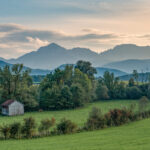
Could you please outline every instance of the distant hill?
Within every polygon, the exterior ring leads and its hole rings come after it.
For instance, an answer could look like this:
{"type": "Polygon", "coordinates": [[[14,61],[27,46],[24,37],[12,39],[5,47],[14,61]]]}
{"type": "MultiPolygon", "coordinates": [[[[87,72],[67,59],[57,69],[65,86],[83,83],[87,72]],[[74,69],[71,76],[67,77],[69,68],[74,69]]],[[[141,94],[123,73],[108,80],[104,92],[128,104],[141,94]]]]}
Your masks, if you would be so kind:
{"type": "MultiPolygon", "coordinates": [[[[106,64],[116,61],[121,61],[129,59],[149,59],[150,57],[150,47],[148,46],[143,47],[134,45],[132,44],[126,44],[117,46],[100,54],[96,53],[89,49],[83,48],[79,48],[67,49],[58,45],[54,43],[53,43],[46,46],[40,48],[36,51],[29,53],[26,54],[16,59],[4,60],[11,64],[18,63],[23,63],[25,66],[36,69],[36,68],[53,70],[52,69],[56,68],[62,64],[74,64],[79,60],[84,60],[89,61],[96,67],[101,67],[106,64]]],[[[124,70],[122,71],[126,71],[128,70],[124,70]]]]}
{"type": "MultiPolygon", "coordinates": [[[[138,77],[138,81],[141,82],[148,82],[150,78],[150,72],[146,72],[148,73],[139,73],[138,77]]],[[[129,75],[125,75],[118,77],[121,79],[119,80],[127,81],[132,77],[134,76],[131,74],[127,74],[129,75]]]]}
{"type": "MultiPolygon", "coordinates": [[[[105,71],[110,71],[108,72],[114,73],[115,76],[121,76],[126,75],[128,74],[119,70],[107,68],[97,67],[96,66],[97,74],[95,75],[96,77],[103,76],[103,75],[105,71]]],[[[30,69],[31,69],[31,75],[34,76],[40,76],[38,75],[43,76],[45,76],[46,74],[50,74],[49,73],[54,71],[56,69],[52,70],[37,69],[32,69],[28,67],[26,67],[24,66],[23,70],[30,69]]],[[[0,61],[0,67],[2,67],[3,69],[4,66],[9,65],[11,68],[13,65],[14,64],[7,63],[3,61],[0,61]]],[[[68,64],[64,64],[58,67],[56,67],[62,70],[65,69],[65,66],[68,65],[68,64]]],[[[73,64],[69,64],[70,65],[76,66],[73,64]]]]}
{"type": "MultiPolygon", "coordinates": [[[[31,68],[27,67],[24,66],[23,71],[28,69],[31,69],[31,71],[31,75],[46,75],[46,74],[50,73],[50,70],[34,69],[32,69],[31,68]]],[[[11,67],[13,66],[13,64],[7,63],[5,62],[0,60],[0,67],[2,68],[7,65],[11,67]]]]}
{"type": "MultiPolygon", "coordinates": [[[[97,73],[96,75],[95,73],[95,77],[100,77],[101,76],[102,77],[106,71],[111,72],[109,73],[114,73],[115,78],[116,77],[120,76],[127,75],[127,73],[116,69],[106,68],[100,67],[96,67],[97,73]]],[[[69,64],[64,64],[58,67],[58,68],[62,70],[66,68],[64,67],[69,64]]],[[[75,65],[74,64],[70,64],[68,65],[73,65],[75,68],[75,65]]]]}
{"type": "Polygon", "coordinates": [[[109,63],[105,65],[104,66],[104,67],[116,69],[121,70],[125,72],[132,73],[134,69],[138,71],[139,73],[143,72],[147,72],[150,71],[150,59],[142,60],[136,60],[133,59],[129,60],[121,61],[109,63]]]}
{"type": "Polygon", "coordinates": [[[101,76],[102,77],[106,71],[111,72],[109,73],[114,73],[115,78],[116,77],[120,76],[127,75],[127,73],[116,69],[106,68],[100,67],[96,67],[97,73],[96,75],[95,73],[95,77],[100,77],[101,76]]]}

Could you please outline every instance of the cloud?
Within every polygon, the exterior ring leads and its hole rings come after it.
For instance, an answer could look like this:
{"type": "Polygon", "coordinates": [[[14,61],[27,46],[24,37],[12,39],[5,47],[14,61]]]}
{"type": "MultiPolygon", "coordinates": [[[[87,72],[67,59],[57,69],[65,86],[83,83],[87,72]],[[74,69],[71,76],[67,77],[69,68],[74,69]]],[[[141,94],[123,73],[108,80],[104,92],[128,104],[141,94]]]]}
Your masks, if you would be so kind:
{"type": "Polygon", "coordinates": [[[21,30],[25,27],[22,26],[17,24],[0,24],[0,32],[8,32],[21,30]]]}
{"type": "MultiPolygon", "coordinates": [[[[117,38],[118,36],[113,33],[99,33],[93,32],[86,34],[70,35],[60,32],[53,31],[47,30],[40,30],[30,29],[23,27],[21,29],[19,25],[12,25],[12,28],[11,25],[6,25],[6,27],[5,29],[5,25],[0,25],[1,26],[2,26],[4,30],[1,30],[1,32],[5,32],[8,33],[4,36],[0,38],[0,42],[2,43],[2,42],[6,43],[13,42],[17,42],[24,43],[33,41],[46,41],[46,44],[49,41],[53,40],[68,41],[68,40],[73,41],[85,40],[102,39],[108,39],[117,38]]],[[[42,43],[44,42],[40,42],[42,43]]]]}
{"type": "Polygon", "coordinates": [[[45,40],[46,41],[43,41],[38,38],[26,37],[30,43],[37,46],[38,49],[40,46],[44,46],[49,44],[49,42],[45,40]]]}
{"type": "Polygon", "coordinates": [[[52,42],[58,43],[59,44],[67,48],[78,47],[83,47],[90,48],[95,51],[97,52],[101,52],[114,46],[120,44],[132,43],[136,44],[140,44],[140,45],[149,43],[148,42],[149,36],[147,35],[142,36],[147,39],[147,40],[140,38],[139,39],[140,35],[120,34],[115,33],[106,31],[102,31],[96,28],[85,28],[81,30],[83,31],[77,34],[68,34],[64,32],[60,31],[48,30],[43,30],[28,28],[24,26],[16,24],[0,24],[0,57],[10,58],[11,57],[17,57],[29,52],[37,50],[39,47],[47,45],[52,42]]]}
{"type": "Polygon", "coordinates": [[[75,46],[89,47],[88,46],[88,41],[95,42],[93,41],[98,42],[118,38],[119,36],[113,33],[96,32],[99,31],[95,29],[92,30],[88,33],[82,33],[74,35],[68,34],[64,32],[61,32],[49,30],[41,30],[28,28],[24,26],[16,24],[0,24],[0,50],[4,52],[1,52],[1,57],[17,57],[25,53],[35,50],[37,50],[39,47],[47,45],[52,42],[57,42],[55,43],[61,44],[68,48],[75,46]],[[7,52],[10,51],[9,53],[7,52]]]}

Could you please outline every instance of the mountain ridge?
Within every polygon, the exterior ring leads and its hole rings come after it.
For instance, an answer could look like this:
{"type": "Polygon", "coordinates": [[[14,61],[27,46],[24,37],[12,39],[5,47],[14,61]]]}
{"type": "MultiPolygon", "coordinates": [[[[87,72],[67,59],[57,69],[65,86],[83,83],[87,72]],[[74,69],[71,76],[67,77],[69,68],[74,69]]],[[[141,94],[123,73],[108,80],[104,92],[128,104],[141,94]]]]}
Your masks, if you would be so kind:
{"type": "Polygon", "coordinates": [[[109,63],[131,59],[149,59],[150,57],[150,46],[139,46],[132,44],[126,44],[118,45],[113,48],[99,54],[87,48],[82,48],[78,47],[70,49],[67,49],[54,43],[49,44],[49,45],[41,47],[36,51],[31,52],[24,55],[15,59],[4,60],[11,64],[18,63],[22,63],[26,66],[35,69],[39,68],[42,69],[47,69],[52,70],[58,67],[63,64],[74,64],[79,60],[90,61],[94,67],[101,67],[109,63]]]}
{"type": "Polygon", "coordinates": [[[129,60],[118,61],[110,63],[103,65],[103,67],[109,68],[109,67],[113,69],[117,69],[128,73],[132,73],[134,71],[132,70],[137,70],[139,72],[149,72],[150,70],[150,59],[127,59],[129,60]]]}

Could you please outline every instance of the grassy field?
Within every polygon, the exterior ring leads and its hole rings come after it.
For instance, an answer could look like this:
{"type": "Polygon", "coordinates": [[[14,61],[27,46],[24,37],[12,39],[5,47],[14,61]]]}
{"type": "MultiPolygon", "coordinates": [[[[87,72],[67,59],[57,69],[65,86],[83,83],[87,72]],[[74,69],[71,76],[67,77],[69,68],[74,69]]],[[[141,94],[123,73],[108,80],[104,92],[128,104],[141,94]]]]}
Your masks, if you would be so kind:
{"type": "Polygon", "coordinates": [[[35,118],[38,123],[39,123],[41,119],[49,118],[54,117],[58,123],[60,120],[60,119],[64,118],[64,117],[73,121],[79,125],[80,126],[84,124],[87,118],[90,111],[91,111],[92,107],[96,107],[101,108],[102,112],[104,113],[113,108],[120,108],[126,106],[124,107],[128,107],[132,104],[137,104],[138,102],[139,101],[127,100],[118,100],[116,101],[112,101],[100,102],[92,103],[83,108],[75,109],[75,110],[57,111],[39,112],[25,113],[25,115],[21,116],[8,117],[4,116],[0,116],[0,125],[3,124],[8,124],[17,121],[22,121],[23,119],[23,118],[31,116],[35,118]]]}
{"type": "Polygon", "coordinates": [[[146,120],[139,121],[127,124],[123,126],[104,129],[105,130],[100,130],[91,132],[87,132],[79,133],[71,135],[65,135],[50,137],[37,139],[27,140],[22,140],[18,141],[16,140],[4,141],[0,141],[0,149],[3,150],[149,150],[150,148],[150,119],[146,119],[146,120]]]}

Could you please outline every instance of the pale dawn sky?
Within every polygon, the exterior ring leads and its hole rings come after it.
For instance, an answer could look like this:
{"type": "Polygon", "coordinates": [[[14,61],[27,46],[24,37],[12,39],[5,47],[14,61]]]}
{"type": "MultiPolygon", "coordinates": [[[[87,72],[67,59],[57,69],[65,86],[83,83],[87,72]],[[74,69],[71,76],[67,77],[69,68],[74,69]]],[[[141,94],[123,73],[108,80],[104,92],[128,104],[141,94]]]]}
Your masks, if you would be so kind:
{"type": "Polygon", "coordinates": [[[78,47],[85,47],[97,52],[101,52],[110,48],[112,48],[116,45],[121,44],[131,43],[139,45],[150,45],[150,0],[130,0],[126,1],[120,0],[0,0],[0,57],[9,58],[15,58],[31,51],[36,50],[40,47],[48,44],[54,42],[63,46],[67,48],[78,47]]]}

